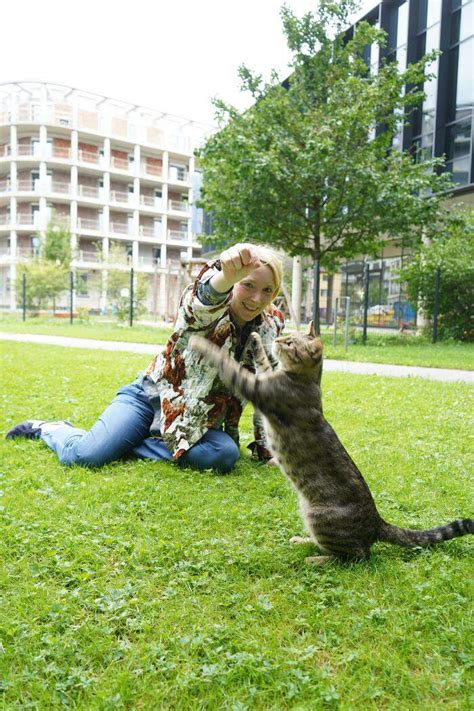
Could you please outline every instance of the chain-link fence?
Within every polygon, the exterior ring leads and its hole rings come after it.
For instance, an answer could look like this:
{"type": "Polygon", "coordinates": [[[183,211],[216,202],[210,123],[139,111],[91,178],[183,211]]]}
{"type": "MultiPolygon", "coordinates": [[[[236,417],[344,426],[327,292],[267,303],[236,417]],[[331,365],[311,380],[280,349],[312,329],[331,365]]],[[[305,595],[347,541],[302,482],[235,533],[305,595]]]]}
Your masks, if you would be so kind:
{"type": "Polygon", "coordinates": [[[404,285],[398,277],[398,271],[402,265],[402,256],[363,262],[352,262],[343,266],[341,270],[341,295],[350,297],[350,320],[352,325],[356,327],[363,327],[365,323],[369,328],[392,328],[403,329],[416,327],[416,307],[408,299],[404,285]]]}
{"type": "Polygon", "coordinates": [[[23,318],[42,315],[53,315],[54,317],[80,321],[99,316],[115,319],[132,324],[139,318],[169,322],[175,319],[182,290],[193,278],[187,269],[176,266],[168,269],[157,268],[148,272],[138,272],[129,267],[106,270],[84,270],[78,269],[65,275],[60,289],[54,294],[38,282],[38,277],[24,273],[17,279],[17,307],[21,309],[23,318]]]}

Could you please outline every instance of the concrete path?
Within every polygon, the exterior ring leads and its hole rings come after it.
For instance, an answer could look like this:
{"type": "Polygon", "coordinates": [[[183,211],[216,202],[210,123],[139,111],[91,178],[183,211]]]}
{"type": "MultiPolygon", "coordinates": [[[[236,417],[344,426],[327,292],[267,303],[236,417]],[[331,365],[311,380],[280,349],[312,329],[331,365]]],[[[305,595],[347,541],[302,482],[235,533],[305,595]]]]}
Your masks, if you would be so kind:
{"type": "MultiPolygon", "coordinates": [[[[395,377],[418,377],[431,380],[450,382],[462,382],[474,385],[474,372],[461,370],[369,363],[326,359],[324,365],[325,371],[334,371],[395,377]]],[[[0,340],[52,345],[95,350],[120,351],[154,355],[164,347],[151,344],[132,343],[116,341],[108,341],[79,338],[0,332],[0,340]]]]}

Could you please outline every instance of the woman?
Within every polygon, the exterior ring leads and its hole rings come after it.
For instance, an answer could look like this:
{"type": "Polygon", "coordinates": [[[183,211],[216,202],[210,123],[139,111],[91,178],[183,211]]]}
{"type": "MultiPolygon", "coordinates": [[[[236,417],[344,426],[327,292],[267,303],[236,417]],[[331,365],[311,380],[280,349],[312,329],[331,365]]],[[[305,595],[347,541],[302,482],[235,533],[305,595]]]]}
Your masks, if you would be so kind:
{"type": "MultiPolygon", "coordinates": [[[[250,332],[258,331],[271,360],[271,344],[283,329],[283,315],[270,303],[278,293],[282,277],[282,266],[278,257],[268,249],[250,244],[238,244],[222,252],[219,259],[204,266],[195,283],[187,287],[182,295],[174,330],[163,353],[155,357],[146,371],[131,384],[121,388],[89,432],[74,427],[67,421],[53,422],[29,420],[8,431],[7,438],[23,437],[40,439],[56,453],[61,463],[67,465],[100,466],[128,455],[144,459],[170,460],[200,469],[213,468],[222,472],[231,471],[239,457],[238,425],[244,404],[228,391],[218,378],[217,369],[204,363],[188,346],[189,336],[199,333],[233,354],[237,360],[253,371],[252,354],[245,349],[250,332]]],[[[271,456],[266,448],[260,419],[257,413],[254,417],[255,440],[250,446],[255,457],[263,461],[270,461],[271,456]]]]}

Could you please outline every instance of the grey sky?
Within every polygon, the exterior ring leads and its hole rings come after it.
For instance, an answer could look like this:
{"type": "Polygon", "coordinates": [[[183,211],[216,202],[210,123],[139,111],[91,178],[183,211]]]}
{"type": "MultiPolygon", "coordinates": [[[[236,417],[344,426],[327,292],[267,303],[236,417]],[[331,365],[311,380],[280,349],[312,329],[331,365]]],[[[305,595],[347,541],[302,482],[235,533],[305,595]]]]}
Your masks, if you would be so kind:
{"type": "MultiPolygon", "coordinates": [[[[199,121],[212,122],[214,113],[210,98],[216,95],[241,107],[246,106],[246,99],[238,90],[237,68],[242,62],[266,76],[273,67],[284,74],[289,58],[281,28],[279,12],[283,0],[135,0],[128,2],[120,0],[6,0],[2,9],[2,53],[4,60],[1,81],[41,80],[66,84],[184,116],[199,121]]],[[[314,9],[316,0],[288,0],[289,5],[298,15],[314,9]]],[[[368,9],[377,3],[372,0],[362,0],[363,9],[368,9]]]]}

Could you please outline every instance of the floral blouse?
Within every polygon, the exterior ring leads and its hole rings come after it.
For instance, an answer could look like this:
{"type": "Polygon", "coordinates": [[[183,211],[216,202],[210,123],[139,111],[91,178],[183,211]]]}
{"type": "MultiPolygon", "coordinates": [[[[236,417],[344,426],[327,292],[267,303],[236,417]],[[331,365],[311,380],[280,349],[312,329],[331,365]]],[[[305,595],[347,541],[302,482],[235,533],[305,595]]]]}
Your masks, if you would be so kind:
{"type": "MultiPolygon", "coordinates": [[[[164,352],[154,357],[145,373],[144,389],[155,409],[155,418],[151,427],[151,436],[161,436],[176,460],[201,439],[209,428],[223,429],[239,444],[238,426],[245,402],[230,392],[219,379],[217,368],[202,361],[197,353],[188,347],[189,338],[195,334],[202,335],[235,357],[243,366],[255,373],[252,353],[245,346],[251,331],[258,332],[271,363],[276,368],[276,362],[271,353],[272,341],[281,333],[284,323],[283,314],[271,304],[267,310],[241,329],[232,320],[229,309],[233,290],[223,295],[215,291],[207,284],[215,273],[217,261],[204,266],[195,282],[186,288],[181,298],[174,330],[165,348],[164,352]],[[202,298],[203,288],[205,294],[213,293],[214,298],[202,298]]],[[[256,412],[254,416],[254,441],[250,446],[255,457],[265,460],[271,456],[266,448],[261,416],[256,412]]]]}

